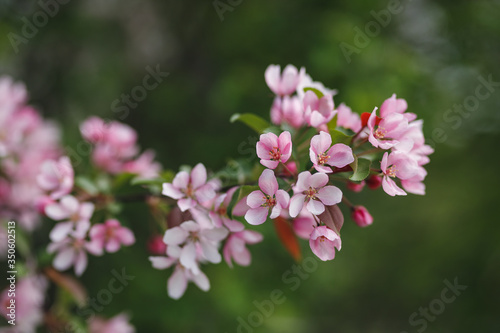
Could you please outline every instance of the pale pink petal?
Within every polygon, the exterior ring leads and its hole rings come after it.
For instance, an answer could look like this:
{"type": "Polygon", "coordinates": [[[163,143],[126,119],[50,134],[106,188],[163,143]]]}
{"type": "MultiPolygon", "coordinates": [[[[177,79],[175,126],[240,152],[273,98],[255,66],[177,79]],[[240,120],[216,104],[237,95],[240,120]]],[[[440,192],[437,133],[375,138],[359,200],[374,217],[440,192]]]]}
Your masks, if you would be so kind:
{"type": "Polygon", "coordinates": [[[313,136],[311,140],[311,146],[312,150],[316,153],[316,155],[326,152],[330,147],[332,143],[331,135],[325,132],[321,131],[318,135],[313,136]]]}
{"type": "Polygon", "coordinates": [[[290,200],[290,196],[286,191],[282,190],[278,190],[276,193],[276,198],[277,204],[283,208],[287,208],[290,200]]]}
{"type": "Polygon", "coordinates": [[[199,270],[196,259],[196,248],[194,243],[190,242],[191,243],[188,243],[182,248],[179,260],[180,260],[180,262],[183,266],[192,270],[197,273],[199,270]]]}
{"type": "Polygon", "coordinates": [[[309,181],[308,187],[317,188],[323,187],[324,186],[328,183],[329,179],[328,175],[324,173],[318,173],[311,175],[311,176],[308,181],[309,181]]]}
{"type": "Polygon", "coordinates": [[[272,219],[274,219],[278,217],[281,213],[282,207],[280,205],[276,205],[271,209],[271,213],[269,217],[272,219]]]}
{"type": "Polygon", "coordinates": [[[191,232],[197,232],[200,230],[200,226],[197,222],[190,220],[188,221],[186,221],[181,224],[180,227],[186,231],[191,232]]]}
{"type": "Polygon", "coordinates": [[[218,251],[216,246],[208,241],[202,239],[201,238],[200,243],[204,257],[210,262],[213,263],[219,263],[222,259],[220,254],[218,251]]]}
{"type": "Polygon", "coordinates": [[[269,152],[271,151],[272,147],[267,147],[262,141],[258,141],[256,145],[256,150],[257,156],[261,159],[269,160],[270,158],[269,152]]]}
{"type": "Polygon", "coordinates": [[[79,207],[79,203],[77,199],[74,197],[70,195],[66,195],[68,196],[65,196],[60,199],[60,203],[64,208],[66,211],[71,213],[72,214],[77,212],[79,207]]]}
{"type": "Polygon", "coordinates": [[[209,201],[214,198],[216,194],[212,185],[210,184],[205,184],[197,189],[195,193],[196,197],[199,202],[205,202],[209,201]]]}
{"type": "Polygon", "coordinates": [[[230,232],[239,232],[244,230],[244,226],[241,222],[227,218],[223,217],[222,220],[223,220],[223,224],[227,227],[230,232]]]}
{"type": "Polygon", "coordinates": [[[426,187],[424,183],[420,181],[404,180],[402,180],[401,183],[404,189],[405,190],[413,194],[421,195],[425,195],[425,191],[426,187]]]}
{"type": "Polygon", "coordinates": [[[266,207],[259,207],[257,208],[250,209],[246,212],[245,216],[245,220],[250,224],[255,225],[259,225],[265,222],[267,218],[268,212],[268,208],[266,207]]]}
{"type": "Polygon", "coordinates": [[[328,152],[330,158],[326,164],[340,168],[345,166],[353,162],[354,162],[354,158],[352,150],[350,147],[344,144],[339,143],[332,146],[328,152]]]}
{"type": "Polygon", "coordinates": [[[219,228],[207,229],[200,231],[200,235],[205,238],[212,241],[218,242],[224,239],[228,236],[228,232],[229,233],[227,229],[223,227],[219,228]]]}
{"type": "Polygon", "coordinates": [[[208,291],[210,288],[210,284],[209,280],[206,275],[202,272],[201,271],[197,274],[193,274],[192,276],[192,280],[200,289],[204,291],[208,291]]]}
{"type": "Polygon", "coordinates": [[[76,276],[81,276],[85,270],[87,266],[88,262],[87,254],[83,250],[79,250],[76,255],[74,269],[76,276]]]}
{"type": "Polygon", "coordinates": [[[66,248],[62,250],[55,256],[53,263],[54,268],[55,268],[60,271],[63,271],[67,269],[71,266],[73,265],[75,258],[76,254],[74,248],[66,248]]]}
{"type": "Polygon", "coordinates": [[[110,253],[114,253],[118,251],[120,248],[120,243],[117,239],[113,238],[107,240],[105,247],[106,251],[110,253]]]}
{"type": "Polygon", "coordinates": [[[177,201],[178,205],[181,211],[183,212],[191,208],[194,208],[196,205],[196,201],[190,198],[184,198],[177,201]]]}
{"type": "Polygon", "coordinates": [[[277,148],[279,147],[278,140],[278,136],[275,134],[271,132],[268,133],[260,135],[259,141],[267,150],[269,155],[269,151],[276,147],[277,148]]]}
{"type": "Polygon", "coordinates": [[[331,168],[326,166],[314,165],[314,167],[318,172],[327,173],[332,173],[332,169],[331,168]]]}
{"type": "Polygon", "coordinates": [[[279,65],[269,65],[266,70],[265,73],[265,80],[267,84],[271,91],[272,91],[276,94],[279,95],[280,89],[280,72],[281,70],[279,65]]]}
{"type": "Polygon", "coordinates": [[[305,239],[309,239],[311,234],[314,229],[316,225],[316,223],[312,217],[312,216],[308,217],[304,216],[300,216],[295,219],[294,220],[292,224],[294,230],[298,237],[305,239]]]}
{"type": "Polygon", "coordinates": [[[186,171],[182,171],[178,173],[177,173],[172,182],[173,186],[178,189],[183,189],[187,188],[189,181],[189,175],[186,171]]]}
{"type": "Polygon", "coordinates": [[[288,160],[291,155],[292,141],[290,132],[286,131],[285,131],[280,134],[280,135],[278,139],[278,145],[282,154],[281,162],[284,163],[288,160]]]}
{"type": "Polygon", "coordinates": [[[120,228],[120,229],[116,231],[116,236],[123,245],[128,246],[129,246],[135,243],[135,237],[133,233],[130,229],[123,227],[120,228]]]}
{"type": "Polygon", "coordinates": [[[170,183],[163,183],[162,190],[162,194],[166,196],[170,197],[174,199],[179,199],[185,196],[185,194],[180,191],[170,183]]]}
{"type": "Polygon", "coordinates": [[[69,217],[70,213],[63,207],[58,203],[51,203],[53,204],[48,204],[45,208],[45,214],[50,218],[54,220],[61,220],[69,217]]]}
{"type": "Polygon", "coordinates": [[[386,173],[388,165],[388,152],[385,152],[382,158],[381,163],[381,169],[383,173],[386,173]]]}
{"type": "Polygon", "coordinates": [[[387,177],[383,177],[382,184],[382,186],[385,192],[391,196],[400,195],[404,196],[407,195],[401,188],[399,188],[393,180],[386,176],[387,177]]]}
{"type": "Polygon", "coordinates": [[[247,196],[246,204],[251,208],[257,208],[261,206],[261,205],[265,203],[266,197],[261,191],[257,190],[252,192],[247,196]]]}
{"type": "Polygon", "coordinates": [[[322,202],[315,200],[309,200],[309,201],[306,206],[307,210],[311,213],[315,215],[318,215],[324,212],[325,208],[324,204],[322,202]]]}
{"type": "Polygon", "coordinates": [[[196,189],[205,184],[207,180],[207,173],[206,169],[204,165],[200,163],[199,163],[192,169],[191,174],[191,183],[193,188],[196,189]]]}
{"type": "Polygon", "coordinates": [[[167,230],[164,235],[163,242],[168,245],[178,245],[183,243],[189,235],[187,231],[180,227],[175,227],[167,230]]]}
{"type": "Polygon", "coordinates": [[[263,239],[263,237],[261,233],[251,230],[245,230],[244,232],[243,230],[242,236],[246,243],[250,244],[254,244],[262,241],[263,239]]]}
{"type": "Polygon", "coordinates": [[[323,261],[333,260],[335,257],[335,247],[333,243],[328,241],[324,241],[322,242],[319,240],[314,240],[310,239],[310,247],[312,251],[317,257],[323,261]]]}
{"type": "Polygon", "coordinates": [[[176,259],[163,256],[150,256],[148,259],[151,261],[153,268],[161,270],[171,267],[176,261],[176,259]]]}
{"type": "Polygon", "coordinates": [[[264,170],[259,178],[259,186],[262,191],[266,194],[271,195],[271,196],[275,194],[278,189],[278,183],[273,171],[268,169],[267,169],[265,170],[264,170]]]}
{"type": "Polygon", "coordinates": [[[183,270],[180,266],[177,266],[173,273],[168,280],[167,285],[168,295],[173,299],[178,299],[182,297],[186,290],[187,286],[187,279],[183,270]]]}
{"type": "Polygon", "coordinates": [[[303,194],[296,194],[290,199],[289,212],[290,216],[293,218],[297,216],[299,216],[298,215],[302,209],[305,201],[306,196],[303,194]]]}
{"type": "Polygon", "coordinates": [[[329,206],[337,204],[341,202],[342,200],[342,191],[338,188],[334,186],[325,186],[319,190],[316,196],[319,200],[320,199],[323,204],[329,206]]]}
{"type": "Polygon", "coordinates": [[[243,247],[243,249],[233,254],[233,258],[236,263],[241,266],[249,266],[251,262],[251,255],[249,251],[246,247],[243,247]]]}
{"type": "Polygon", "coordinates": [[[59,222],[54,226],[49,235],[50,239],[54,242],[58,242],[61,241],[67,237],[73,229],[73,222],[59,222]]]}
{"type": "Polygon", "coordinates": [[[278,166],[280,162],[278,161],[267,160],[261,159],[260,162],[262,165],[270,169],[274,169],[278,166]]]}
{"type": "Polygon", "coordinates": [[[299,82],[299,75],[298,71],[296,67],[292,65],[287,65],[284,69],[282,74],[281,83],[281,93],[284,95],[288,95],[294,92],[299,82]]]}
{"type": "Polygon", "coordinates": [[[309,188],[311,173],[308,171],[302,171],[298,176],[297,182],[294,188],[294,192],[298,193],[301,192],[308,190],[309,188]]]}

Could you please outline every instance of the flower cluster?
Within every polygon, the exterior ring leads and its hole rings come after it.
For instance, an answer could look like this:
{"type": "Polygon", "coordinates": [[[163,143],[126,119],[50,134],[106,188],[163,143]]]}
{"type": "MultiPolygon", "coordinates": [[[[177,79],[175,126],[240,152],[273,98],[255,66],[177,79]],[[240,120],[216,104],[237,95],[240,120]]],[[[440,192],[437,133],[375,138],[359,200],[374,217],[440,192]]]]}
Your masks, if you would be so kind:
{"type": "Polygon", "coordinates": [[[154,268],[163,269],[174,267],[174,271],[168,280],[168,293],[171,298],[178,299],[184,294],[189,281],[194,282],[200,289],[207,291],[210,287],[209,278],[200,270],[200,264],[207,263],[220,263],[222,259],[219,249],[224,240],[223,256],[227,264],[232,267],[232,261],[244,266],[249,265],[251,260],[250,252],[246,249],[246,244],[254,244],[261,241],[262,237],[259,233],[245,229],[243,224],[229,216],[227,210],[237,189],[233,188],[224,193],[219,192],[219,182],[215,179],[207,182],[207,172],[205,166],[200,163],[190,170],[177,173],[172,182],[163,184],[162,194],[175,200],[180,211],[185,213],[186,219],[181,219],[178,226],[174,226],[166,230],[163,239],[166,248],[163,256],[153,256],[149,258],[154,268]]]}
{"type": "Polygon", "coordinates": [[[36,178],[39,171],[39,167],[45,160],[58,158],[62,152],[59,143],[59,130],[53,124],[43,120],[37,111],[27,104],[27,93],[24,85],[13,82],[9,77],[0,77],[0,219],[13,220],[17,221],[23,229],[31,231],[39,225],[40,217],[35,207],[38,199],[41,195],[41,191],[37,184],[36,178]]]}

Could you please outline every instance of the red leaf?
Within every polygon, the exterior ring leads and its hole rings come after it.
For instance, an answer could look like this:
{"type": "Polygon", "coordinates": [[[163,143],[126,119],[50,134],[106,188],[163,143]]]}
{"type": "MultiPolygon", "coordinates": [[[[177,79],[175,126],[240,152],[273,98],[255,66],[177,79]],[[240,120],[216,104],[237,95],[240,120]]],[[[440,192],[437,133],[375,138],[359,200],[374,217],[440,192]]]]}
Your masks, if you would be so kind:
{"type": "Polygon", "coordinates": [[[282,243],[286,249],[291,255],[295,261],[299,262],[302,257],[299,243],[295,233],[290,223],[285,218],[281,217],[277,217],[274,221],[274,225],[277,233],[282,243]]]}
{"type": "Polygon", "coordinates": [[[328,227],[333,230],[339,235],[340,235],[340,229],[342,228],[344,221],[344,217],[340,209],[337,205],[333,205],[335,206],[325,206],[325,211],[321,214],[319,215],[320,221],[322,221],[328,227]]]}

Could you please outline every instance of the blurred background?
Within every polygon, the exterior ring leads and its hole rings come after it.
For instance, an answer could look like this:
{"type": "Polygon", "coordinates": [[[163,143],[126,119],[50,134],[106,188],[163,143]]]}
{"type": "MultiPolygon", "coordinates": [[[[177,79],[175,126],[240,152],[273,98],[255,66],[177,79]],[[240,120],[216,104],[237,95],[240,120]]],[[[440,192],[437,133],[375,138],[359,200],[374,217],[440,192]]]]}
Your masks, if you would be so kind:
{"type": "MultiPolygon", "coordinates": [[[[90,115],[123,121],[138,130],[141,148],[153,148],[165,168],[177,170],[180,165],[202,162],[214,172],[232,158],[255,158],[249,148],[254,145],[255,134],[243,125],[228,122],[233,113],[254,112],[268,119],[273,96],[264,81],[264,71],[269,64],[304,66],[313,78],[339,91],[334,103],[344,102],[358,112],[369,112],[394,93],[408,101],[409,110],[425,120],[424,131],[435,151],[428,166],[427,195],[391,198],[381,190],[350,194],[350,200],[366,206],[375,218],[374,224],[362,230],[347,218],[342,232],[343,246],[334,261],[308,265],[309,273],[291,273],[294,263],[275,235],[273,226],[269,223],[253,228],[265,234],[264,242],[251,247],[253,258],[252,267],[230,269],[224,264],[204,267],[213,287],[206,294],[191,284],[185,296],[177,302],[168,298],[165,287],[170,272],[152,269],[145,246],[149,216],[143,207],[130,205],[130,218],[139,241],[127,251],[93,260],[82,279],[94,297],[122,267],[136,278],[101,311],[106,318],[127,310],[139,332],[499,332],[500,227],[494,206],[498,204],[500,158],[498,154],[500,119],[500,0],[409,1],[302,1],[224,0],[216,1],[92,0],[68,1],[47,7],[35,1],[0,0],[0,71],[26,83],[32,104],[63,128],[64,143],[75,147],[80,141],[77,124],[90,115]],[[130,94],[149,72],[156,69],[169,74],[141,100],[124,109],[121,94],[130,94]],[[285,300],[263,315],[253,314],[275,289],[282,290],[285,300]],[[449,304],[439,301],[448,280],[468,287],[449,304]],[[44,22],[38,13],[44,9],[53,15],[44,22]],[[427,319],[419,310],[434,306],[427,319]],[[41,23],[30,30],[25,21],[41,23]]],[[[306,241],[302,243],[305,258],[312,256],[306,241]]]]}

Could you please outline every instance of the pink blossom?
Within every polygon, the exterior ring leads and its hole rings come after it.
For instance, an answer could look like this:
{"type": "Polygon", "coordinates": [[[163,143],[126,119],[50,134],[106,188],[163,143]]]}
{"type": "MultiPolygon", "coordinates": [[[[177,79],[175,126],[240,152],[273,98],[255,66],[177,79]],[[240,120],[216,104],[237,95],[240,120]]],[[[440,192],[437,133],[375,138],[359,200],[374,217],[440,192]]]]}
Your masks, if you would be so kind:
{"type": "Polygon", "coordinates": [[[383,156],[381,163],[381,169],[383,173],[382,186],[385,192],[391,196],[400,195],[406,195],[406,192],[397,186],[395,182],[392,178],[398,178],[402,180],[406,180],[415,176],[418,171],[418,166],[416,162],[405,154],[401,152],[396,151],[389,154],[386,152],[383,156]]]}
{"type": "Polygon", "coordinates": [[[301,68],[299,73],[296,67],[292,65],[287,65],[284,69],[282,74],[281,69],[279,65],[269,65],[265,72],[265,80],[268,86],[275,94],[280,96],[292,94],[296,89],[301,80],[305,74],[305,69],[301,68]]]}
{"type": "Polygon", "coordinates": [[[301,100],[303,99],[305,94],[305,90],[307,90],[307,88],[313,88],[319,91],[324,95],[331,95],[332,97],[336,95],[337,94],[337,90],[326,88],[321,82],[315,81],[307,74],[305,74],[303,78],[298,85],[296,90],[297,94],[297,95],[301,100]]]}
{"type": "Polygon", "coordinates": [[[352,191],[358,193],[362,191],[366,183],[364,180],[358,183],[357,183],[350,181],[347,182],[347,188],[352,191]]]}
{"type": "Polygon", "coordinates": [[[332,260],[335,258],[335,248],[339,251],[341,248],[341,240],[339,235],[332,230],[326,226],[317,226],[311,234],[309,242],[312,252],[319,258],[323,261],[332,260]]]}
{"type": "Polygon", "coordinates": [[[75,233],[83,233],[89,230],[90,224],[90,219],[94,210],[94,206],[92,203],[86,202],[81,203],[74,197],[70,195],[66,195],[59,200],[61,201],[50,204],[45,207],[45,212],[48,217],[56,221],[63,220],[68,220],[66,221],[57,223],[50,233],[50,239],[55,242],[61,241],[69,235],[75,233]]]}
{"type": "Polygon", "coordinates": [[[119,314],[108,320],[100,317],[91,317],[89,320],[89,333],[135,333],[135,329],[129,322],[129,317],[125,314],[119,314]]]}
{"type": "Polygon", "coordinates": [[[342,199],[342,194],[341,190],[334,186],[327,186],[329,179],[328,175],[324,173],[317,173],[312,175],[309,171],[299,173],[297,183],[293,189],[295,194],[293,196],[290,200],[289,212],[291,217],[296,217],[305,205],[308,211],[317,216],[325,211],[325,205],[330,206],[339,203],[342,199]]]}
{"type": "Polygon", "coordinates": [[[48,253],[57,253],[53,261],[54,268],[60,271],[63,271],[73,266],[76,276],[81,276],[88,264],[87,252],[96,255],[102,255],[102,248],[97,243],[89,242],[85,240],[86,233],[80,232],[73,235],[73,238],[68,237],[60,241],[50,243],[47,248],[48,253]]]}
{"type": "Polygon", "coordinates": [[[245,218],[247,222],[254,225],[258,225],[265,222],[270,211],[270,218],[273,219],[279,216],[281,212],[281,210],[287,207],[290,199],[289,194],[283,190],[278,189],[278,183],[273,171],[269,169],[264,170],[259,178],[259,186],[261,190],[257,190],[250,193],[247,198],[247,205],[251,208],[245,213],[245,218]]]}
{"type": "Polygon", "coordinates": [[[342,128],[350,129],[356,133],[361,130],[362,126],[361,118],[358,113],[352,112],[351,108],[342,103],[337,108],[337,126],[344,127],[342,128]]]}
{"type": "Polygon", "coordinates": [[[176,299],[181,298],[186,291],[188,282],[191,281],[195,283],[201,290],[206,291],[210,290],[210,283],[206,275],[196,266],[196,271],[193,270],[183,265],[180,261],[180,259],[183,254],[183,249],[175,245],[167,247],[167,256],[149,257],[149,259],[152,263],[153,267],[157,269],[163,270],[175,265],[175,268],[173,273],[167,281],[167,289],[169,297],[176,299]]]}
{"type": "Polygon", "coordinates": [[[263,239],[263,235],[255,231],[246,230],[234,233],[229,236],[225,244],[223,251],[224,258],[227,264],[231,267],[233,267],[231,260],[234,260],[238,265],[243,266],[248,266],[251,261],[251,255],[249,251],[246,247],[246,244],[255,244],[261,242],[263,239]]]}
{"type": "Polygon", "coordinates": [[[369,141],[374,147],[384,149],[390,149],[399,143],[399,140],[403,135],[407,129],[408,125],[408,121],[402,114],[395,112],[389,113],[379,121],[376,114],[377,108],[375,107],[370,116],[367,123],[367,126],[369,130],[369,141]]]}
{"type": "Polygon", "coordinates": [[[51,204],[54,204],[56,201],[49,196],[42,196],[38,198],[37,198],[35,202],[36,208],[38,213],[42,215],[46,215],[45,210],[46,207],[51,204]]]}
{"type": "Polygon", "coordinates": [[[391,113],[396,113],[403,114],[403,115],[409,123],[417,118],[416,114],[410,113],[405,112],[408,106],[405,99],[397,99],[394,93],[390,98],[386,99],[382,104],[380,108],[380,114],[383,119],[391,113]]]}
{"type": "Polygon", "coordinates": [[[416,160],[419,165],[423,165],[428,164],[430,160],[428,156],[435,151],[429,146],[425,144],[425,140],[423,132],[423,120],[417,120],[410,123],[407,129],[402,138],[402,142],[394,147],[394,149],[402,151],[406,153],[416,160]]]}
{"type": "Polygon", "coordinates": [[[147,244],[147,248],[149,253],[156,255],[162,255],[166,253],[167,246],[166,245],[163,241],[163,236],[161,235],[153,235],[148,239],[147,244]]]}
{"type": "Polygon", "coordinates": [[[32,333],[36,332],[36,327],[43,322],[43,309],[45,298],[45,293],[48,285],[47,281],[44,277],[35,275],[28,275],[16,281],[15,293],[15,297],[12,297],[12,291],[9,290],[9,287],[3,290],[0,296],[1,311],[1,315],[9,321],[13,319],[7,316],[11,311],[6,307],[10,305],[11,299],[15,300],[15,315],[16,323],[14,332],[32,333]]]}
{"type": "Polygon", "coordinates": [[[155,154],[153,150],[148,150],[143,152],[140,156],[133,160],[124,163],[122,169],[123,172],[131,173],[136,174],[141,178],[154,178],[158,176],[161,170],[161,165],[157,162],[155,162],[155,154]]]}
{"type": "Polygon", "coordinates": [[[373,222],[373,218],[368,211],[364,206],[356,206],[352,208],[351,216],[354,221],[357,225],[361,227],[365,227],[372,224],[373,222]]]}
{"type": "Polygon", "coordinates": [[[94,144],[105,141],[108,134],[107,125],[102,119],[98,117],[92,116],[83,122],[80,126],[80,131],[84,139],[94,144]]]}
{"type": "Polygon", "coordinates": [[[96,224],[91,227],[89,234],[92,242],[96,244],[96,245],[110,253],[117,252],[121,245],[129,246],[135,243],[135,238],[133,232],[129,229],[125,227],[121,226],[120,222],[115,219],[107,219],[104,224],[96,224]]]}
{"type": "Polygon", "coordinates": [[[180,226],[168,229],[165,233],[163,240],[168,247],[173,246],[179,246],[185,243],[185,244],[182,248],[179,258],[180,263],[185,267],[191,270],[195,273],[199,272],[197,260],[197,251],[199,250],[204,258],[210,262],[215,263],[219,263],[221,260],[221,256],[218,250],[218,242],[226,238],[228,234],[228,230],[224,228],[202,229],[199,224],[194,221],[185,221],[180,226]]]}
{"type": "Polygon", "coordinates": [[[293,220],[292,225],[294,231],[298,237],[308,240],[312,232],[316,228],[317,224],[312,214],[306,209],[302,209],[298,216],[293,220]]]}
{"type": "Polygon", "coordinates": [[[286,163],[291,155],[292,149],[291,134],[287,131],[283,131],[279,137],[273,133],[262,134],[260,137],[260,141],[258,141],[256,145],[257,155],[261,160],[260,161],[261,164],[271,169],[275,169],[280,163],[286,163]]]}
{"type": "Polygon", "coordinates": [[[315,169],[320,172],[331,173],[332,171],[330,167],[325,166],[325,164],[339,168],[343,167],[355,161],[352,150],[350,147],[344,144],[338,143],[332,146],[331,147],[332,141],[331,135],[323,131],[311,138],[310,154],[310,158],[313,163],[315,169]]]}
{"type": "Polygon", "coordinates": [[[58,161],[50,160],[45,161],[41,166],[41,172],[37,177],[38,185],[44,190],[50,192],[50,197],[53,199],[58,199],[65,195],[70,193],[73,187],[74,181],[74,173],[70,159],[66,156],[61,156],[58,161]]]}
{"type": "Polygon", "coordinates": [[[209,212],[209,216],[212,222],[215,227],[220,227],[224,226],[231,232],[239,232],[244,229],[244,225],[240,222],[229,218],[227,214],[227,209],[237,188],[235,187],[230,189],[227,193],[219,195],[214,201],[214,209],[209,212]]]}
{"type": "Polygon", "coordinates": [[[327,94],[320,98],[312,91],[309,90],[305,92],[303,100],[304,117],[306,122],[311,126],[317,128],[329,122],[335,115],[338,111],[334,111],[334,104],[332,95],[327,94]]]}
{"type": "Polygon", "coordinates": [[[419,166],[415,175],[407,179],[401,180],[401,184],[406,191],[411,193],[414,194],[421,195],[425,195],[425,191],[426,189],[425,185],[423,182],[427,174],[426,170],[423,167],[419,166]]]}
{"type": "Polygon", "coordinates": [[[163,186],[162,194],[177,200],[179,208],[183,211],[196,207],[198,203],[210,200],[215,197],[215,192],[213,188],[210,184],[207,184],[207,173],[203,164],[199,163],[192,169],[191,173],[184,171],[179,172],[174,178],[172,183],[164,183],[163,186]]]}
{"type": "Polygon", "coordinates": [[[301,100],[296,96],[287,96],[281,97],[277,96],[274,101],[271,110],[271,120],[274,124],[279,125],[285,122],[294,128],[298,129],[305,124],[304,116],[304,112],[302,106],[301,100]]]}

